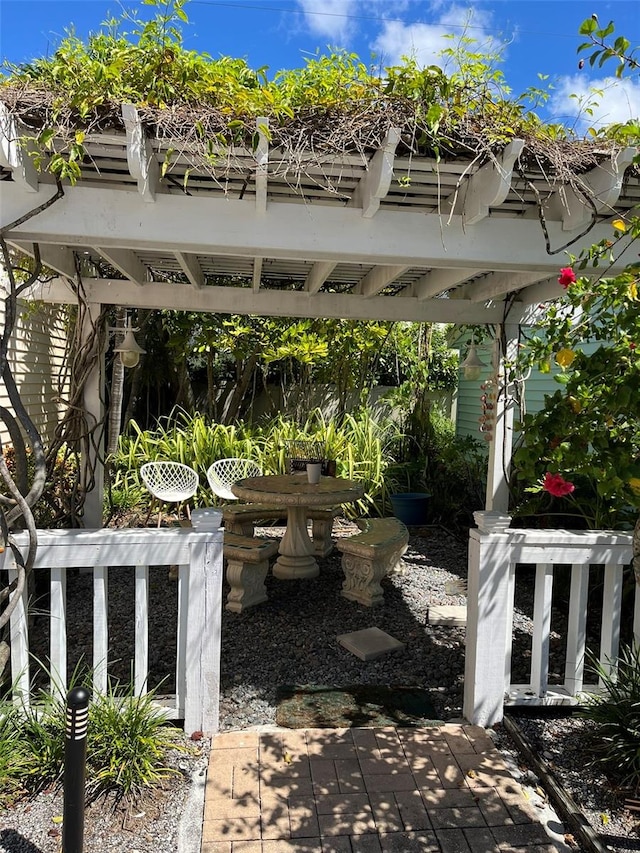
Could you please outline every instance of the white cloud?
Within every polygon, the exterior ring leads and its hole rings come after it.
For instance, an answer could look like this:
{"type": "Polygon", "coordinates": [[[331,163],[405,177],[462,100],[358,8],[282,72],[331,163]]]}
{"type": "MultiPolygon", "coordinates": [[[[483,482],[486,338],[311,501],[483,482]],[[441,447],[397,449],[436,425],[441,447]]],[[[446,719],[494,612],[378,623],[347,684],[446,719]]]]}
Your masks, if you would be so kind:
{"type": "Polygon", "coordinates": [[[633,118],[640,118],[640,82],[629,78],[620,79],[612,77],[595,80],[577,74],[561,78],[551,98],[547,109],[552,121],[560,121],[565,124],[569,124],[571,119],[576,121],[576,129],[583,130],[590,126],[597,127],[611,123],[625,122],[633,118]],[[591,116],[585,113],[586,107],[593,111],[591,116]]]}
{"type": "Polygon", "coordinates": [[[406,24],[395,21],[386,21],[373,46],[385,65],[395,64],[404,56],[411,56],[420,66],[433,65],[446,66],[446,61],[439,55],[443,49],[456,46],[456,37],[452,40],[444,37],[450,35],[457,37],[464,35],[475,39],[474,50],[490,51],[493,43],[493,38],[490,31],[490,17],[477,10],[455,5],[445,7],[440,2],[432,4],[432,10],[438,10],[439,14],[433,23],[422,23],[406,24]]]}
{"type": "Polygon", "coordinates": [[[334,41],[346,42],[354,31],[356,22],[348,17],[356,15],[359,0],[297,0],[305,19],[305,24],[312,33],[334,41]]]}

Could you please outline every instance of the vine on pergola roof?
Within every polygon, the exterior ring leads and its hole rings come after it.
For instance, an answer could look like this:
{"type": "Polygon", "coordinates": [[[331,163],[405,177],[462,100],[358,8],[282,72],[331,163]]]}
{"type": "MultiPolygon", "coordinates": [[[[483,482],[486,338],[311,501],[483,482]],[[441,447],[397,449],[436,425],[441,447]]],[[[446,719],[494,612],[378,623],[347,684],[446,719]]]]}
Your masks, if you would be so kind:
{"type": "MultiPolygon", "coordinates": [[[[146,136],[153,141],[166,175],[177,157],[187,161],[189,170],[220,178],[247,168],[230,153],[236,147],[256,151],[262,132],[279,155],[279,175],[305,175],[312,167],[321,182],[323,161],[348,155],[360,156],[364,162],[384,145],[391,128],[399,130],[398,157],[462,160],[479,168],[514,138],[525,141],[516,166],[524,176],[529,170],[542,175],[551,183],[580,184],[575,178],[637,140],[629,136],[633,129],[624,125],[598,132],[594,138],[580,139],[560,125],[545,125],[526,105],[527,98],[540,100],[545,94],[538,90],[512,98],[493,57],[472,53],[468,37],[446,51],[457,67],[449,76],[436,66],[422,69],[410,58],[376,75],[353,55],[341,52],[309,59],[303,68],[280,72],[270,82],[263,71],[251,70],[242,59],[216,59],[184,49],[178,23],[187,21],[182,0],[175,0],[147,23],[125,16],[123,21],[134,24],[135,42],[119,35],[114,21],[109,29],[90,36],[86,43],[69,35],[51,57],[12,67],[0,90],[0,98],[28,136],[34,136],[41,166],[72,180],[79,177],[78,161],[89,156],[83,143],[86,137],[125,131],[122,103],[134,104],[146,136]],[[255,125],[258,118],[267,119],[258,132],[255,125]]],[[[325,175],[324,188],[331,190],[331,179],[325,175]]]]}

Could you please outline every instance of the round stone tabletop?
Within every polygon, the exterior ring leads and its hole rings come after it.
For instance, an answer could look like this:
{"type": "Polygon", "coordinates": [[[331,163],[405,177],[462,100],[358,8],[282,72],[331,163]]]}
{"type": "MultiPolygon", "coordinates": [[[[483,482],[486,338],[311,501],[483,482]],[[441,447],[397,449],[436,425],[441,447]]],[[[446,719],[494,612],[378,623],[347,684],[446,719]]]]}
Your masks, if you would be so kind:
{"type": "Polygon", "coordinates": [[[239,498],[252,502],[270,503],[279,506],[326,506],[354,502],[364,495],[364,486],[352,480],[323,476],[318,484],[309,484],[306,472],[292,475],[271,475],[247,478],[239,481],[232,486],[232,490],[239,498]]]}

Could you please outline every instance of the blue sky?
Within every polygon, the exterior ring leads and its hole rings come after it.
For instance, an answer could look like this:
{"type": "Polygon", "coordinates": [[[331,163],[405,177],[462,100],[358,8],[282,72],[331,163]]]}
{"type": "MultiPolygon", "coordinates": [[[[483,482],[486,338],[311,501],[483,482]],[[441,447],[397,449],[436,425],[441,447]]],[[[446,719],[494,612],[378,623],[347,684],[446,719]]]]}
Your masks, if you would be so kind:
{"type": "MultiPolygon", "coordinates": [[[[640,79],[637,74],[616,83],[611,62],[602,69],[578,68],[577,46],[583,39],[577,34],[580,23],[595,12],[603,25],[613,19],[617,34],[624,34],[634,46],[640,45],[640,0],[601,3],[594,0],[476,0],[472,3],[413,0],[190,0],[185,8],[191,22],[183,27],[186,46],[215,56],[226,55],[245,58],[252,67],[269,66],[269,77],[282,68],[301,67],[305,57],[334,45],[356,52],[365,63],[384,66],[397,61],[402,54],[414,54],[421,64],[442,63],[437,52],[451,43],[442,38],[447,33],[459,35],[464,31],[476,38],[479,46],[486,45],[492,40],[504,59],[502,69],[515,95],[532,86],[553,87],[551,100],[541,114],[546,118],[571,123],[580,105],[570,95],[588,99],[591,86],[604,90],[590,122],[623,120],[640,115],[640,79]],[[542,84],[538,74],[549,75],[542,84]]],[[[116,0],[0,0],[0,57],[18,63],[53,51],[69,25],[81,36],[98,29],[102,21],[111,16],[119,17],[124,9],[138,8],[143,16],[152,16],[153,8],[116,0]]]]}

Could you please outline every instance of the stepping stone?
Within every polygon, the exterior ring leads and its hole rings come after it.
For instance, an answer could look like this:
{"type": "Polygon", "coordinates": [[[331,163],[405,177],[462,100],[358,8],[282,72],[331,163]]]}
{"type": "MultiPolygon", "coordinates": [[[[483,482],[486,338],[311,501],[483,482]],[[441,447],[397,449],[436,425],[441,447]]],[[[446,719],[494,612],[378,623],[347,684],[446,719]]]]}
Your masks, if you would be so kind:
{"type": "Polygon", "coordinates": [[[466,605],[431,605],[428,611],[428,625],[466,626],[467,609],[466,605]]]}
{"type": "Polygon", "coordinates": [[[405,644],[378,628],[373,627],[337,636],[338,643],[364,661],[372,660],[391,652],[405,649],[405,644]]]}

